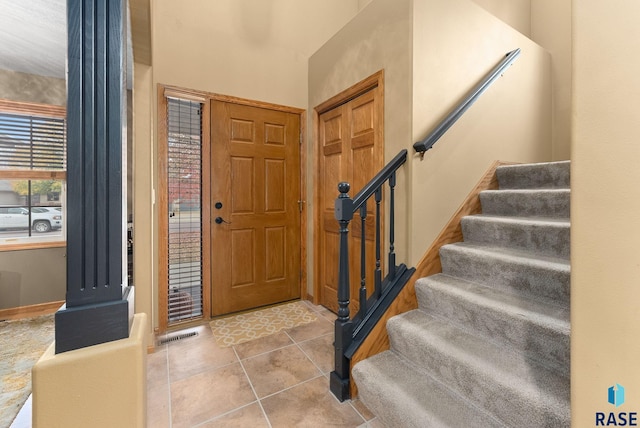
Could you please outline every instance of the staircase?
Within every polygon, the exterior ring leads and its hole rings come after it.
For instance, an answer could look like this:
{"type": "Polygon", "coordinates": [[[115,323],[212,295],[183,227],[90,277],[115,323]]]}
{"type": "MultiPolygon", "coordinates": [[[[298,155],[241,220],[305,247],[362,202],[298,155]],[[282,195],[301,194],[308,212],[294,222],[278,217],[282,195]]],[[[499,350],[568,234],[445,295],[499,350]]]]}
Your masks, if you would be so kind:
{"type": "Polygon", "coordinates": [[[481,192],[482,214],[462,218],[464,242],[443,246],[440,250],[442,273],[417,280],[415,285],[419,308],[389,319],[387,326],[391,349],[360,362],[352,370],[362,401],[389,427],[554,427],[568,427],[570,423],[570,391],[569,372],[570,356],[569,165],[569,161],[540,164],[502,166],[497,169],[499,190],[481,192]]]}

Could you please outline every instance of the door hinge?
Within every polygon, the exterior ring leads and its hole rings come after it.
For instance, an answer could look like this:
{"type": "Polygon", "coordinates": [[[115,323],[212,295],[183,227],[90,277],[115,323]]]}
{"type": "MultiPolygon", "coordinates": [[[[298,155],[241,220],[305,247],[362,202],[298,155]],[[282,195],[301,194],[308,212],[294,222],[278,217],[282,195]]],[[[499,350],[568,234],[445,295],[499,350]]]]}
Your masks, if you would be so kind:
{"type": "Polygon", "coordinates": [[[303,206],[305,202],[304,200],[299,200],[297,201],[299,208],[299,212],[303,213],[303,206]]]}

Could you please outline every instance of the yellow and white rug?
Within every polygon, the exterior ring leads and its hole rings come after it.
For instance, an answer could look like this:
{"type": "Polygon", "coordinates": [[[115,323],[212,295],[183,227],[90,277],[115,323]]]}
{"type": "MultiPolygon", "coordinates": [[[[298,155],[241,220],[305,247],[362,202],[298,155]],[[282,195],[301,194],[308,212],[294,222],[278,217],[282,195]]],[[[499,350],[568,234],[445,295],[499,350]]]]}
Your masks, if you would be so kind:
{"type": "Polygon", "coordinates": [[[209,323],[218,346],[227,347],[236,345],[273,334],[282,330],[299,326],[315,321],[316,317],[303,302],[298,301],[214,320],[209,323]]]}

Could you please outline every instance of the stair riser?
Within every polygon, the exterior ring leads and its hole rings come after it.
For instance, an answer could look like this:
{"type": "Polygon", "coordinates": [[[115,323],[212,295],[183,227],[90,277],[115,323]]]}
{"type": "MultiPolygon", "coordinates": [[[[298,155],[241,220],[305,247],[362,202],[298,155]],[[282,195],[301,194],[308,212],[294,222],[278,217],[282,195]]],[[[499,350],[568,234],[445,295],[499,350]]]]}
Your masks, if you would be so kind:
{"type": "Polygon", "coordinates": [[[482,306],[476,302],[463,299],[449,291],[429,283],[428,279],[421,279],[416,284],[416,291],[419,308],[430,314],[447,320],[468,331],[474,331],[492,341],[508,346],[530,358],[535,358],[554,368],[564,375],[568,374],[569,368],[570,342],[569,331],[559,331],[547,325],[536,322],[523,316],[499,311],[494,308],[482,306]]]}
{"type": "Polygon", "coordinates": [[[480,197],[483,214],[507,216],[530,217],[564,218],[568,219],[570,215],[570,191],[559,190],[551,192],[532,192],[522,193],[518,192],[492,191],[481,192],[480,197]]]}
{"type": "Polygon", "coordinates": [[[479,243],[535,252],[544,255],[569,259],[570,251],[570,232],[568,224],[546,225],[511,223],[500,222],[480,217],[470,216],[462,219],[461,225],[465,242],[479,243]]]}
{"type": "MultiPolygon", "coordinates": [[[[550,402],[549,397],[544,396],[548,391],[548,387],[537,390],[520,390],[518,381],[500,382],[491,371],[484,371],[482,365],[474,367],[472,362],[463,360],[447,350],[447,344],[442,343],[442,338],[432,335],[425,334],[418,328],[401,317],[395,317],[389,321],[387,325],[392,349],[464,397],[510,426],[526,427],[540,427],[547,426],[560,427],[569,425],[569,409],[557,402],[550,402]],[[513,412],[514,408],[527,409],[527,412],[513,412]]],[[[548,376],[541,367],[532,364],[527,379],[535,378],[543,381],[548,376]]],[[[561,392],[566,403],[570,400],[568,388],[561,392]]]]}
{"type": "Polygon", "coordinates": [[[522,189],[545,188],[568,188],[570,183],[570,161],[560,162],[526,165],[515,165],[498,167],[496,171],[500,189],[522,189]]]}
{"type": "Polygon", "coordinates": [[[570,270],[568,265],[554,265],[536,264],[526,260],[503,259],[498,257],[492,257],[469,251],[454,245],[450,245],[440,248],[440,257],[443,273],[509,292],[522,294],[536,298],[549,300],[555,304],[568,307],[570,302],[570,270]]]}

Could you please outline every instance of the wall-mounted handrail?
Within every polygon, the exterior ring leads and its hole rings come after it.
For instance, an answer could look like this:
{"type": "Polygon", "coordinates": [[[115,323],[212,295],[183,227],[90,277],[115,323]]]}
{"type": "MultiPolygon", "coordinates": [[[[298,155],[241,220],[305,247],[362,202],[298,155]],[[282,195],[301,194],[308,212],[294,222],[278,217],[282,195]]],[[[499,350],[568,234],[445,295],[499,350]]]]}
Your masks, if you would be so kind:
{"type": "Polygon", "coordinates": [[[434,129],[427,137],[413,145],[415,151],[419,153],[423,157],[425,152],[431,148],[442,136],[465,112],[480,96],[516,59],[520,54],[521,50],[519,48],[507,53],[501,62],[488,73],[477,86],[473,88],[469,95],[462,100],[434,129]]]}
{"type": "Polygon", "coordinates": [[[350,360],[354,353],[398,294],[415,270],[403,264],[396,265],[396,256],[394,248],[394,191],[396,183],[396,171],[406,162],[408,150],[404,149],[393,159],[351,199],[348,194],[350,187],[349,183],[343,182],[338,185],[339,195],[335,202],[335,216],[339,223],[340,243],[338,285],[338,317],[335,323],[335,338],[334,342],[335,360],[335,369],[330,376],[330,388],[334,395],[342,401],[350,397],[350,360]],[[349,307],[350,300],[349,243],[348,235],[350,222],[359,210],[361,223],[360,258],[359,312],[351,318],[349,307]],[[373,274],[373,290],[367,291],[366,256],[366,222],[368,217],[367,202],[373,195],[375,202],[375,266],[373,274]],[[388,262],[386,276],[382,279],[381,258],[380,250],[383,232],[380,221],[383,187],[388,181],[389,187],[389,243],[388,262]]]}

